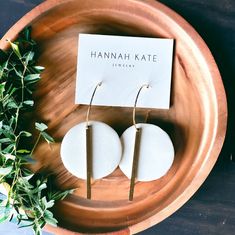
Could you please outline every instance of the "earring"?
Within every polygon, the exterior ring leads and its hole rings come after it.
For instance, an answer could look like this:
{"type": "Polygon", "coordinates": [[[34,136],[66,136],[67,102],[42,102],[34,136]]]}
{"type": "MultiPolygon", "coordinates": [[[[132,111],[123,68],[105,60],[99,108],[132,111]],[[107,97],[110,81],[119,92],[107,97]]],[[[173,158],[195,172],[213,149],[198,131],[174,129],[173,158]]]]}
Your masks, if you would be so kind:
{"type": "Polygon", "coordinates": [[[130,180],[129,200],[133,201],[135,182],[136,180],[141,181],[149,181],[157,179],[165,175],[170,168],[173,162],[174,158],[174,148],[171,140],[167,133],[157,126],[152,124],[140,123],[136,124],[136,112],[137,100],[143,88],[151,89],[149,85],[143,85],[138,91],[135,101],[133,111],[133,126],[132,126],[125,130],[121,137],[121,141],[123,146],[123,153],[121,161],[119,165],[122,171],[130,180]]]}
{"type": "Polygon", "coordinates": [[[86,180],[87,194],[87,199],[91,199],[91,181],[107,176],[115,170],[119,164],[121,158],[122,148],[119,136],[114,130],[113,128],[102,122],[96,121],[89,121],[89,117],[91,109],[93,99],[97,90],[102,84],[101,82],[97,84],[92,94],[86,117],[86,121],[79,124],[73,127],[67,132],[62,141],[61,148],[61,158],[64,165],[68,171],[77,177],[86,180]]]}

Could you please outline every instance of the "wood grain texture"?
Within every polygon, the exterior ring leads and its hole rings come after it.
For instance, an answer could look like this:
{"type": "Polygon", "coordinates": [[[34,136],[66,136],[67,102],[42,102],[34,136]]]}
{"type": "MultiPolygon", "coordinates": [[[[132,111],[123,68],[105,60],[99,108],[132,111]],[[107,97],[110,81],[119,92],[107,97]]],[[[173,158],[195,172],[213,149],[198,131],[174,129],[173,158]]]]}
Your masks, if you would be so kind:
{"type": "MultiPolygon", "coordinates": [[[[162,5],[151,1],[113,1],[103,0],[98,2],[90,1],[57,1],[49,1],[38,7],[24,18],[5,35],[9,38],[14,38],[20,29],[30,22],[33,26],[34,36],[41,46],[41,63],[47,67],[36,96],[37,100],[36,117],[45,121],[49,124],[51,134],[57,138],[58,144],[54,146],[52,152],[42,144],[38,147],[37,155],[38,163],[34,169],[50,171],[57,175],[56,184],[63,188],[78,187],[76,192],[58,205],[56,211],[62,225],[75,229],[82,229],[82,231],[111,231],[129,227],[130,234],[144,229],[164,219],[177,209],[197,190],[211,170],[218,156],[224,138],[226,126],[226,101],[223,88],[217,67],[209,51],[197,33],[180,17],[162,5]],[[135,190],[135,200],[131,203],[127,201],[129,182],[118,169],[110,176],[95,182],[93,186],[95,201],[88,201],[84,198],[85,192],[85,182],[72,177],[64,168],[59,157],[59,142],[68,129],[77,123],[85,120],[85,113],[86,107],[73,105],[77,46],[77,32],[83,32],[160,37],[168,37],[176,39],[171,104],[170,110],[151,110],[149,122],[159,125],[171,135],[176,151],[176,157],[172,168],[168,174],[160,179],[149,183],[137,183],[135,190]]],[[[109,124],[121,134],[131,123],[131,109],[98,107],[93,110],[93,119],[103,121],[109,124]]],[[[5,48],[7,43],[1,39],[0,47],[5,48]]],[[[140,116],[144,116],[146,111],[140,110],[140,116]]]]}

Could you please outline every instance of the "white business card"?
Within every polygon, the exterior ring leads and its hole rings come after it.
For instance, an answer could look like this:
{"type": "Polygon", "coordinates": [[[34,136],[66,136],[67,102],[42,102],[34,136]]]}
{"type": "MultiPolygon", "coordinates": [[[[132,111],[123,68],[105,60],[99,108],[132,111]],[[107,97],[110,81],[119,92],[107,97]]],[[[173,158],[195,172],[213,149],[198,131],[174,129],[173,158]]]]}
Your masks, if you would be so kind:
{"type": "Polygon", "coordinates": [[[93,105],[108,106],[133,107],[137,93],[141,86],[146,84],[150,85],[150,89],[144,89],[138,98],[137,107],[148,108],[153,108],[168,109],[170,105],[171,75],[172,71],[173,43],[173,39],[152,38],[138,37],[114,36],[87,34],[79,34],[77,75],[75,101],[76,104],[89,104],[91,99],[92,94],[97,84],[102,82],[102,84],[96,92],[92,103],[93,105]]]}

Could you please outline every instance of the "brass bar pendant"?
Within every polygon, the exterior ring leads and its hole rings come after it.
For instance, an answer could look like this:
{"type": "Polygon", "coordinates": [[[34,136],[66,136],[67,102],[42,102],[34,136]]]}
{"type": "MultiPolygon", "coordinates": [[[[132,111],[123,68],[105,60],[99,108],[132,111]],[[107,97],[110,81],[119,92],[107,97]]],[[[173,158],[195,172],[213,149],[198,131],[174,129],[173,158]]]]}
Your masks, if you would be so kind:
{"type": "Polygon", "coordinates": [[[92,170],[92,144],[91,133],[92,129],[91,126],[87,126],[86,129],[86,153],[87,171],[87,181],[86,179],[87,185],[87,199],[91,199],[91,186],[92,170]]]}
{"type": "Polygon", "coordinates": [[[139,158],[140,143],[141,135],[141,129],[137,127],[135,135],[134,150],[132,166],[131,180],[130,184],[129,197],[129,201],[132,201],[133,199],[134,193],[135,181],[137,174],[139,158]]]}

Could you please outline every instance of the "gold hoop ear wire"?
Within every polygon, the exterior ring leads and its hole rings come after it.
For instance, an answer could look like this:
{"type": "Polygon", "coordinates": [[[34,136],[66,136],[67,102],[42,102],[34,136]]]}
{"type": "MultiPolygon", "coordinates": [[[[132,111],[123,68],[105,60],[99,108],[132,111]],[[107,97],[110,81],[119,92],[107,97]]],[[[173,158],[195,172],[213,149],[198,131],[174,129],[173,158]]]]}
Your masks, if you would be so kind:
{"type": "Polygon", "coordinates": [[[97,84],[92,94],[91,98],[87,112],[86,117],[86,157],[87,169],[86,167],[87,177],[86,183],[87,191],[87,199],[91,199],[91,188],[92,170],[92,127],[93,126],[89,125],[89,116],[92,104],[93,99],[98,87],[100,87],[102,83],[103,82],[101,82],[97,84]]]}
{"type": "Polygon", "coordinates": [[[137,131],[137,129],[138,129],[136,125],[136,109],[137,103],[140,93],[143,88],[148,88],[151,86],[149,84],[146,84],[142,85],[138,91],[135,101],[134,105],[133,114],[133,123],[137,131]]]}
{"type": "Polygon", "coordinates": [[[89,105],[86,116],[86,125],[88,128],[89,124],[89,117],[92,104],[93,100],[93,99],[98,88],[99,87],[102,85],[102,82],[99,82],[96,86],[92,94],[89,105]]]}
{"type": "Polygon", "coordinates": [[[139,158],[140,143],[141,137],[141,128],[138,128],[136,124],[136,108],[138,99],[141,91],[144,87],[148,88],[151,87],[147,84],[144,85],[139,88],[135,101],[133,111],[133,124],[136,130],[135,134],[134,149],[132,165],[131,180],[130,184],[129,197],[129,201],[133,201],[135,182],[137,173],[139,158]]]}

